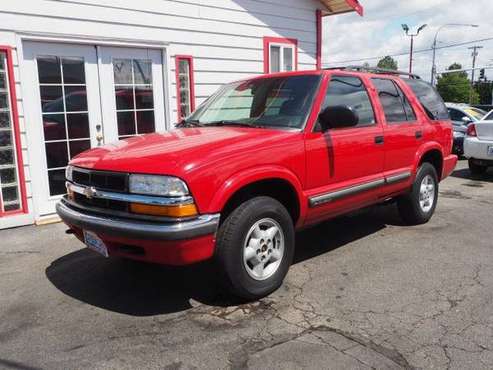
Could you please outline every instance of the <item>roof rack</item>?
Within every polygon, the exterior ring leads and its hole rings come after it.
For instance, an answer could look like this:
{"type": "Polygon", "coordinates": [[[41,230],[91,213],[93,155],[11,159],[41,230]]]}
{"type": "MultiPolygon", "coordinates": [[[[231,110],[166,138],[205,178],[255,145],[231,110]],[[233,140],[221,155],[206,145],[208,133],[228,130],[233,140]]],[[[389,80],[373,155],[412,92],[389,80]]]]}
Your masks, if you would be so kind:
{"type": "Polygon", "coordinates": [[[365,72],[379,74],[386,74],[393,75],[406,76],[412,79],[421,79],[421,77],[415,74],[402,71],[386,69],[375,67],[357,66],[353,65],[351,66],[333,67],[329,68],[325,68],[325,70],[341,70],[361,72],[365,72]]]}

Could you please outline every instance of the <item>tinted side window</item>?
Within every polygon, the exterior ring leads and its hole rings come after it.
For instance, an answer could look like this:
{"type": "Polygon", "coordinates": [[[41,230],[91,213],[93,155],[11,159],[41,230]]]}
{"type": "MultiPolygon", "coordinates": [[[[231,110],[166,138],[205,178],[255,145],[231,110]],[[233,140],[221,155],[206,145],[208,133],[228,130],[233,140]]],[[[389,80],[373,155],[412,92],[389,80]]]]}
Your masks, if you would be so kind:
{"type": "Polygon", "coordinates": [[[428,116],[433,120],[447,120],[450,118],[446,107],[441,97],[435,89],[429,84],[424,81],[416,79],[410,79],[406,81],[409,86],[413,91],[424,108],[428,116]]]}
{"type": "Polygon", "coordinates": [[[359,122],[357,127],[373,125],[376,123],[375,117],[372,105],[366,89],[361,79],[356,77],[344,76],[332,76],[322,108],[344,105],[351,107],[359,116],[359,122]]]}
{"type": "Polygon", "coordinates": [[[392,80],[386,79],[371,79],[378,92],[381,103],[385,113],[386,119],[388,123],[397,123],[417,120],[412,108],[407,99],[401,90],[392,80]]]}

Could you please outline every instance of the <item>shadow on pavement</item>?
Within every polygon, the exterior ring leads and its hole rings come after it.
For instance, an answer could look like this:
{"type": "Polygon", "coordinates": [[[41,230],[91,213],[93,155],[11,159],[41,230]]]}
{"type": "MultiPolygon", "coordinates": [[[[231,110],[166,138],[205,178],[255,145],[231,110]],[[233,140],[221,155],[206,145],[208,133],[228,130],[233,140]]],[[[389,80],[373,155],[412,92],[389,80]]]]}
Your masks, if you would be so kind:
{"type": "Polygon", "coordinates": [[[469,169],[465,168],[466,169],[459,169],[455,171],[451,174],[452,177],[469,180],[474,181],[493,182],[493,170],[490,168],[485,174],[481,175],[472,175],[469,169]]]}
{"type": "MultiPolygon", "coordinates": [[[[185,311],[191,308],[190,298],[206,305],[227,307],[239,304],[225,292],[219,283],[213,263],[208,262],[186,267],[171,267],[155,265],[121,259],[106,259],[87,249],[83,249],[64,256],[52,262],[46,270],[46,275],[50,282],[62,292],[75,299],[106,310],[134,316],[148,316],[185,311]]],[[[298,263],[326,253],[379,231],[389,224],[399,225],[400,221],[393,206],[379,206],[330,221],[298,233],[297,238],[297,247],[294,263],[298,263]]]]}

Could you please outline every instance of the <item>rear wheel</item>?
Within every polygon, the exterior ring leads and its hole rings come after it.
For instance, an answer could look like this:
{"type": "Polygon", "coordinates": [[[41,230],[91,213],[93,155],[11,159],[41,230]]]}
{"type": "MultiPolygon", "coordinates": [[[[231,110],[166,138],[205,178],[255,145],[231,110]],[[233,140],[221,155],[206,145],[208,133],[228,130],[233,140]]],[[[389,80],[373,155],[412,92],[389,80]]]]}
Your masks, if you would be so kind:
{"type": "Polygon", "coordinates": [[[263,196],[250,199],[239,206],[225,219],[218,232],[216,254],[216,261],[224,275],[227,286],[234,295],[250,300],[262,298],[277,289],[282,283],[292,262],[294,251],[294,227],[292,219],[285,207],[275,199],[263,196]]]}
{"type": "Polygon", "coordinates": [[[423,163],[419,169],[411,190],[409,193],[399,198],[397,203],[399,212],[401,217],[407,224],[414,225],[424,224],[430,220],[434,213],[438,199],[438,177],[434,166],[429,163],[423,163]]]}
{"type": "Polygon", "coordinates": [[[487,170],[487,166],[482,166],[475,163],[474,160],[470,159],[469,159],[468,163],[471,174],[476,175],[483,175],[487,170]]]}

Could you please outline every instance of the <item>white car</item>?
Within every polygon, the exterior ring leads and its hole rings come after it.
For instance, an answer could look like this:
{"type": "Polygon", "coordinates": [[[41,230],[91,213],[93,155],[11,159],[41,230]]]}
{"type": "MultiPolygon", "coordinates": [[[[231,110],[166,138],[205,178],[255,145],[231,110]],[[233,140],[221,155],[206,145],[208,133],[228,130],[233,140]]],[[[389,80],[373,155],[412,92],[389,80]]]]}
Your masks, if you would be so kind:
{"type": "Polygon", "coordinates": [[[469,161],[469,167],[472,174],[480,175],[485,173],[489,167],[493,167],[493,120],[486,120],[470,124],[467,129],[466,136],[464,142],[464,155],[469,161]]]}

